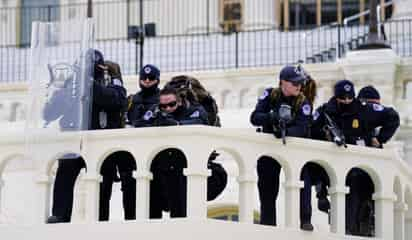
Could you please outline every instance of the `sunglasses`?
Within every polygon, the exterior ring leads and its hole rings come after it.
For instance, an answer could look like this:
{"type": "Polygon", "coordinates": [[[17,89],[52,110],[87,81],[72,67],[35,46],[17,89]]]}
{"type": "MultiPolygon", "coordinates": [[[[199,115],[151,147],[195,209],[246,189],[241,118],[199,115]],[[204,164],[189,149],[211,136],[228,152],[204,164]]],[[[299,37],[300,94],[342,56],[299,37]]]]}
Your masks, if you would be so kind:
{"type": "Polygon", "coordinates": [[[297,82],[291,82],[293,86],[297,87],[301,85],[301,83],[297,82]]]}
{"type": "Polygon", "coordinates": [[[336,98],[339,100],[343,100],[341,101],[348,100],[353,100],[353,97],[349,96],[341,96],[336,98]]]}
{"type": "Polygon", "coordinates": [[[172,101],[172,102],[164,104],[159,104],[159,108],[163,109],[167,109],[165,108],[169,107],[171,108],[176,106],[177,105],[177,101],[172,101]]]}
{"type": "Polygon", "coordinates": [[[149,75],[147,76],[141,76],[140,79],[142,81],[148,80],[151,81],[156,81],[157,80],[156,77],[149,75]]]}

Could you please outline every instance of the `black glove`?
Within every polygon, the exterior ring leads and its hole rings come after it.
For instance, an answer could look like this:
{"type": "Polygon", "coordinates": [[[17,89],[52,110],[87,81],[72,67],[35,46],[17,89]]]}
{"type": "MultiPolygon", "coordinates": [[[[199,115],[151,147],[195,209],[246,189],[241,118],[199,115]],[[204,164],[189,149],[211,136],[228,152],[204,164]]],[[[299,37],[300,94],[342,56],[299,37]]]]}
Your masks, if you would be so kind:
{"type": "Polygon", "coordinates": [[[172,126],[179,125],[179,122],[176,120],[169,114],[162,112],[160,112],[159,114],[158,112],[156,124],[158,126],[172,126]]]}
{"type": "Polygon", "coordinates": [[[217,156],[218,157],[220,154],[221,153],[217,153],[215,149],[210,155],[208,161],[209,162],[211,162],[215,160],[217,156]]]}
{"type": "Polygon", "coordinates": [[[277,113],[275,111],[271,110],[268,114],[268,125],[277,126],[279,123],[278,118],[279,120],[279,117],[277,113]]]}
{"type": "Polygon", "coordinates": [[[274,132],[275,137],[277,138],[281,138],[282,137],[281,132],[279,129],[276,129],[274,132]]]}

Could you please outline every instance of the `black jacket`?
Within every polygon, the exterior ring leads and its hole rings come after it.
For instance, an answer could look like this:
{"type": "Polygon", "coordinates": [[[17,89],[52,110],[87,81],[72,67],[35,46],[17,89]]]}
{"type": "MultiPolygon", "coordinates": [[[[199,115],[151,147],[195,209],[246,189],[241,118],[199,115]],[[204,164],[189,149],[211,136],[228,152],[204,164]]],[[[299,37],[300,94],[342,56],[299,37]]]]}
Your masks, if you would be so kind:
{"type": "Polygon", "coordinates": [[[142,118],[145,113],[159,103],[159,96],[160,90],[161,89],[157,88],[152,91],[153,90],[142,90],[135,94],[132,98],[130,107],[128,110],[127,116],[129,121],[132,125],[136,125],[134,123],[142,118]]]}
{"type": "MultiPolygon", "coordinates": [[[[262,127],[262,131],[265,133],[274,133],[273,123],[273,119],[271,119],[270,112],[272,111],[277,113],[282,103],[283,104],[287,104],[292,106],[294,101],[296,100],[296,97],[284,97],[283,94],[277,99],[274,102],[271,98],[271,94],[274,89],[272,88],[268,88],[259,99],[254,111],[252,113],[250,119],[251,123],[255,126],[262,127]]],[[[297,108],[294,114],[294,117],[292,121],[286,125],[286,135],[296,137],[307,137],[307,128],[309,125],[311,117],[311,106],[306,99],[297,108]]]]}
{"type": "Polygon", "coordinates": [[[356,99],[344,109],[339,106],[336,100],[333,96],[329,101],[317,109],[314,114],[313,119],[312,132],[313,138],[317,139],[326,140],[326,135],[324,130],[323,132],[324,127],[327,123],[324,113],[326,112],[338,126],[345,136],[346,143],[351,144],[356,144],[358,140],[363,140],[366,146],[370,146],[374,131],[374,128],[381,127],[377,138],[380,143],[385,143],[393,136],[400,124],[399,115],[393,108],[383,106],[379,104],[363,103],[356,99]]]}
{"type": "Polygon", "coordinates": [[[93,86],[93,99],[92,110],[91,129],[108,129],[121,128],[122,126],[123,117],[122,113],[123,113],[127,106],[127,99],[126,90],[121,83],[115,84],[110,84],[106,87],[95,82],[93,86]],[[103,120],[105,113],[107,116],[107,124],[101,124],[105,122],[103,120]]]}
{"type": "Polygon", "coordinates": [[[188,107],[184,106],[178,107],[176,111],[170,114],[167,114],[159,110],[157,105],[146,111],[146,112],[140,120],[134,122],[134,126],[137,127],[165,126],[180,125],[193,125],[198,124],[203,125],[207,125],[208,123],[207,113],[201,105],[192,105],[188,107]]]}

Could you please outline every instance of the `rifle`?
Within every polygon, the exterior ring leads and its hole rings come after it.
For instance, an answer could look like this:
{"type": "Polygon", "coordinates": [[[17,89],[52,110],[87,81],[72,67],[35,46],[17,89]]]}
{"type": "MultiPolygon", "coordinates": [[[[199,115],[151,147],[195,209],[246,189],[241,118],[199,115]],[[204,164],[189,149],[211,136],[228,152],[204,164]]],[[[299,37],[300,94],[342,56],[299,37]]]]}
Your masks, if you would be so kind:
{"type": "Polygon", "coordinates": [[[278,123],[279,121],[278,127],[279,131],[280,129],[282,141],[285,146],[286,144],[286,126],[292,119],[292,113],[291,106],[290,106],[286,104],[281,104],[281,105],[278,112],[278,123]]]}
{"type": "Polygon", "coordinates": [[[325,111],[324,113],[325,117],[327,121],[327,125],[325,127],[325,131],[329,131],[332,135],[332,139],[338,146],[342,146],[343,145],[346,149],[347,147],[345,140],[345,136],[336,124],[325,111]]]}

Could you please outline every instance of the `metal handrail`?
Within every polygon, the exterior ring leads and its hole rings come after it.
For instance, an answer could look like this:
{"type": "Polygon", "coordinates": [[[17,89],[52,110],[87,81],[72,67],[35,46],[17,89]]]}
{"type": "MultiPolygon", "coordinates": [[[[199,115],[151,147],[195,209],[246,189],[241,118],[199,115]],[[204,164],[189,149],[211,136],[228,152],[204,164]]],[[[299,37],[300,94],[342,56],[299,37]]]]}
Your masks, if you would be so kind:
{"type": "MultiPolygon", "coordinates": [[[[369,9],[357,14],[356,14],[352,16],[346,17],[343,21],[343,25],[346,26],[347,26],[348,22],[349,22],[356,19],[361,18],[359,17],[364,16],[370,14],[370,10],[369,9]]],[[[382,23],[381,22],[380,13],[381,5],[378,5],[376,9],[377,13],[378,20],[378,24],[382,23]]],[[[391,1],[384,3],[383,6],[386,7],[394,4],[394,1],[391,1]]]]}

